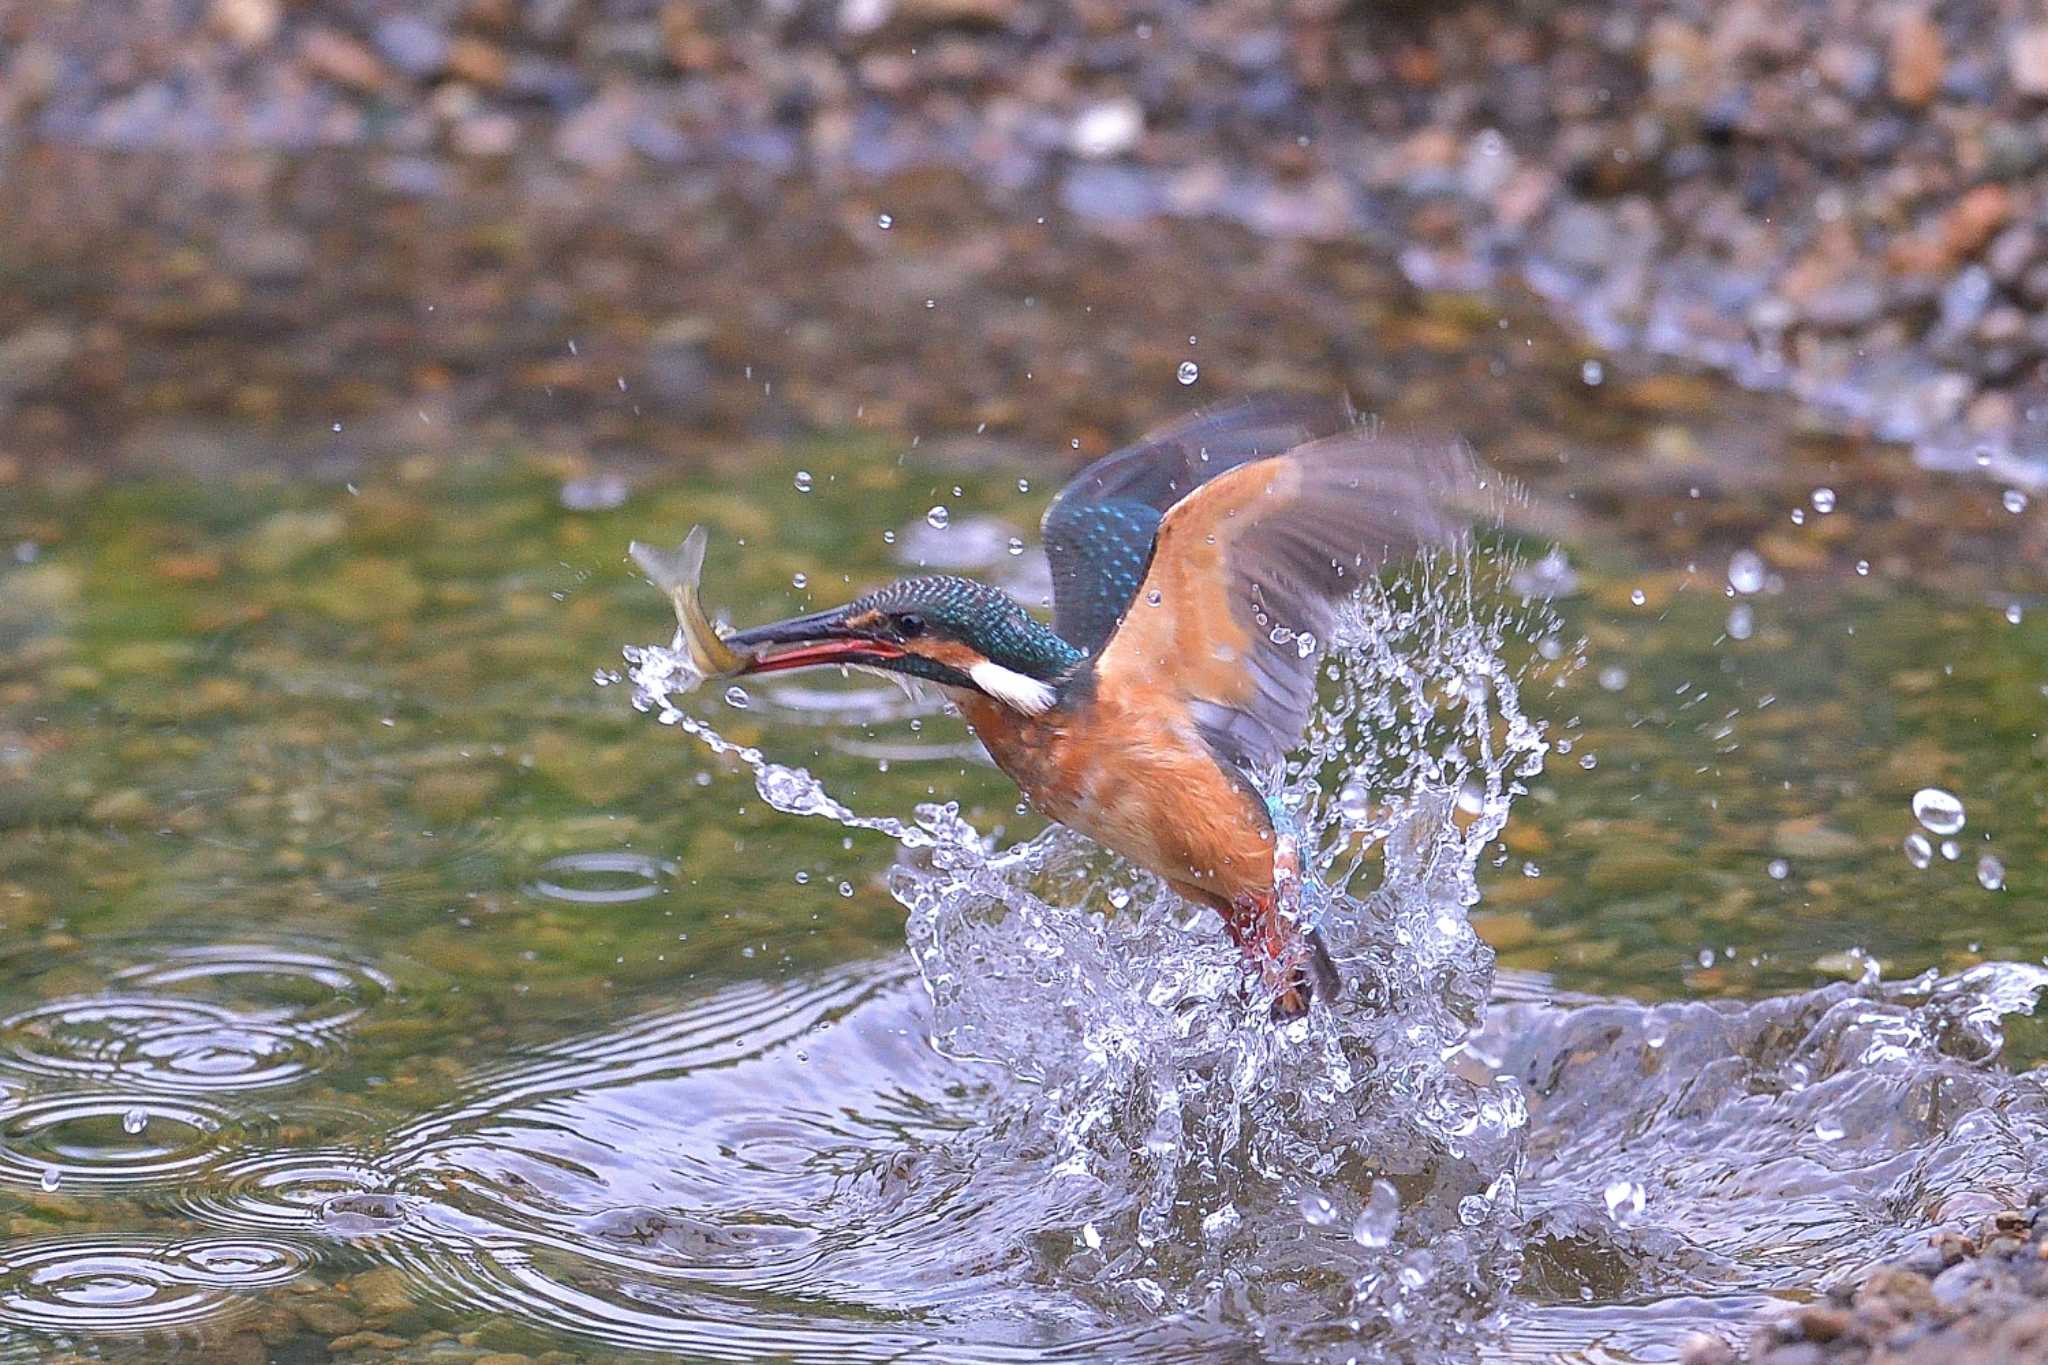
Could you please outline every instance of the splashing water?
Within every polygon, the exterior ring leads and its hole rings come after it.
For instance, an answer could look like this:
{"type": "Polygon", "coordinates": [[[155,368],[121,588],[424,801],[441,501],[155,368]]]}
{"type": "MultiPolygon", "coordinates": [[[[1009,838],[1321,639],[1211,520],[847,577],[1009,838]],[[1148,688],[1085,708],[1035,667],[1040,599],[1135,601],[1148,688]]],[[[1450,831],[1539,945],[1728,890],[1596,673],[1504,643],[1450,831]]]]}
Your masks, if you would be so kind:
{"type": "Polygon", "coordinates": [[[949,805],[920,807],[915,824],[854,814],[806,774],[731,744],[669,701],[679,662],[658,646],[627,651],[639,707],[754,768],[758,791],[776,809],[885,833],[905,846],[888,888],[909,911],[908,943],[934,1004],[932,1033],[942,1052],[964,1063],[995,1063],[1019,1082],[976,1136],[971,1181],[1012,1200],[1023,1172],[1039,1185],[1029,1272],[1116,1318],[1171,1312],[1261,1329],[1273,1345],[1337,1334],[1358,1347],[1399,1340],[1404,1350],[1470,1338],[1516,1279],[1516,1185],[1527,1113],[1517,1083],[1461,1076],[1447,1060],[1480,1020],[1492,987],[1491,957],[1461,911],[1478,900],[1475,865],[1546,749],[1539,728],[1522,714],[1506,644],[1554,632],[1546,607],[1480,607],[1506,591],[1506,563],[1467,556],[1431,562],[1409,581],[1367,589],[1330,643],[1326,699],[1300,759],[1272,783],[1269,800],[1316,875],[1304,888],[1305,913],[1321,924],[1348,985],[1344,997],[1309,1020],[1275,1028],[1214,920],[1063,828],[998,852],[949,805]],[[1399,1200],[1399,1226],[1359,1239],[1354,1226],[1379,1226],[1388,1197],[1399,1200]],[[1384,869],[1377,887],[1359,897],[1350,891],[1373,859],[1384,869]]]}
{"type": "Polygon", "coordinates": [[[772,807],[887,835],[903,847],[888,879],[930,1007],[907,1016],[937,1052],[894,1064],[942,1109],[892,1154],[868,1148],[857,1164],[883,1206],[831,1218],[867,1218],[873,1248],[843,1248],[813,1270],[836,1296],[959,1319],[927,1341],[988,1343],[1117,1342],[1120,1359],[1176,1358],[1192,1346],[1257,1341],[1262,1360],[1537,1358],[1588,1339],[1669,1347],[1677,1302],[1694,1327],[1721,1313],[1731,1336],[1771,1291],[1810,1288],[2021,1197],[2048,1169],[2048,1086],[1999,1069],[2003,1016],[2031,1009],[2048,972],[2007,963],[1892,985],[1866,979],[1758,1004],[1505,1001],[1465,912],[1480,901],[1476,870],[1549,748],[1520,695],[1541,670],[1584,667],[1540,646],[1559,632],[1548,603],[1517,595],[1508,560],[1465,555],[1426,563],[1400,582],[1369,586],[1325,649],[1324,701],[1297,756],[1265,785],[1280,828],[1304,854],[1304,913],[1322,926],[1347,988],[1302,1020],[1275,1026],[1216,923],[1149,878],[1061,828],[999,850],[949,804],[920,806],[913,821],[854,813],[809,775],[728,741],[670,700],[681,662],[662,647],[628,649],[636,706],[749,766],[772,807]]]}

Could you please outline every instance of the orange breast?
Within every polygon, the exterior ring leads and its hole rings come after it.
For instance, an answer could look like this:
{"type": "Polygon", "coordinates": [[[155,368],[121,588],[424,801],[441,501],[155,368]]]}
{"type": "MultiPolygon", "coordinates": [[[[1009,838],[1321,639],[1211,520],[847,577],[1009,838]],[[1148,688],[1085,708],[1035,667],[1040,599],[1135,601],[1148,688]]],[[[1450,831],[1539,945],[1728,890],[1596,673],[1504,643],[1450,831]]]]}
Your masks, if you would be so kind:
{"type": "Polygon", "coordinates": [[[1227,773],[1165,698],[1124,688],[1119,695],[1029,718],[981,695],[960,697],[962,713],[996,760],[1040,810],[1167,880],[1182,896],[1223,909],[1239,894],[1267,895],[1274,885],[1271,824],[1258,797],[1227,773]]]}

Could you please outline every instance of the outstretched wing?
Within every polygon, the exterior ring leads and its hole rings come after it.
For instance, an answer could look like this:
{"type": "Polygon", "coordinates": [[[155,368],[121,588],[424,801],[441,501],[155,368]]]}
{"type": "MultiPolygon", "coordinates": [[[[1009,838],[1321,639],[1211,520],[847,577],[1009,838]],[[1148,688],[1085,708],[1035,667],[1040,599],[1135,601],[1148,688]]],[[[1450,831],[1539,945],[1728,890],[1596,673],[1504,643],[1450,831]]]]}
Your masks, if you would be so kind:
{"type": "Polygon", "coordinates": [[[1043,517],[1042,533],[1054,584],[1054,631],[1089,654],[1101,649],[1134,599],[1150,558],[1154,536],[1166,511],[1201,484],[1249,461],[1278,454],[1314,439],[1350,429],[1356,416],[1343,400],[1285,395],[1265,395],[1188,416],[1088,466],[1062,489],[1043,517]]]}
{"type": "Polygon", "coordinates": [[[1249,773],[1268,769],[1299,741],[1315,696],[1314,674],[1334,626],[1337,604],[1388,563],[1456,538],[1483,483],[1470,456],[1449,440],[1433,446],[1406,443],[1358,429],[1313,442],[1282,456],[1241,464],[1176,502],[1160,523],[1148,568],[1122,624],[1095,661],[1100,688],[1164,688],[1189,710],[1212,750],[1249,773]]]}

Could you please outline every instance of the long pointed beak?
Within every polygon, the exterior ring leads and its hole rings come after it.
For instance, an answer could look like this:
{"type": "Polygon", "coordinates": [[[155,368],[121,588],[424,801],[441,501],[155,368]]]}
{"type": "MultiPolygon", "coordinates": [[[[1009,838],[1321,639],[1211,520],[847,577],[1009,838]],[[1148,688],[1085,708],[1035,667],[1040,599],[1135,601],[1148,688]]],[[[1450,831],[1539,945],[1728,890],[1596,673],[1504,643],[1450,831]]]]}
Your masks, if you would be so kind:
{"type": "Polygon", "coordinates": [[[819,665],[856,663],[877,664],[903,657],[906,652],[894,643],[847,627],[847,609],[842,606],[742,631],[726,638],[726,645],[750,658],[744,670],[748,674],[781,671],[819,665]]]}

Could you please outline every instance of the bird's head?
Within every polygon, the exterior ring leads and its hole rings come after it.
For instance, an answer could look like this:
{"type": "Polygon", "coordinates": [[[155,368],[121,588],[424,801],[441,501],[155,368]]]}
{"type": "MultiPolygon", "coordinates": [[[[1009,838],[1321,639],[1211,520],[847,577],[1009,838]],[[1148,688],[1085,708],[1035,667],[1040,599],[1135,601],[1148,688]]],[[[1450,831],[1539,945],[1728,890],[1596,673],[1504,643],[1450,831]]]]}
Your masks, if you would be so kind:
{"type": "Polygon", "coordinates": [[[1034,618],[1004,592],[958,576],[925,576],[901,580],[870,592],[845,605],[738,632],[726,644],[750,656],[745,672],[763,673],[834,664],[883,670],[962,690],[982,693],[1025,715],[1038,715],[1055,703],[1058,685],[1084,655],[1034,618]]]}

